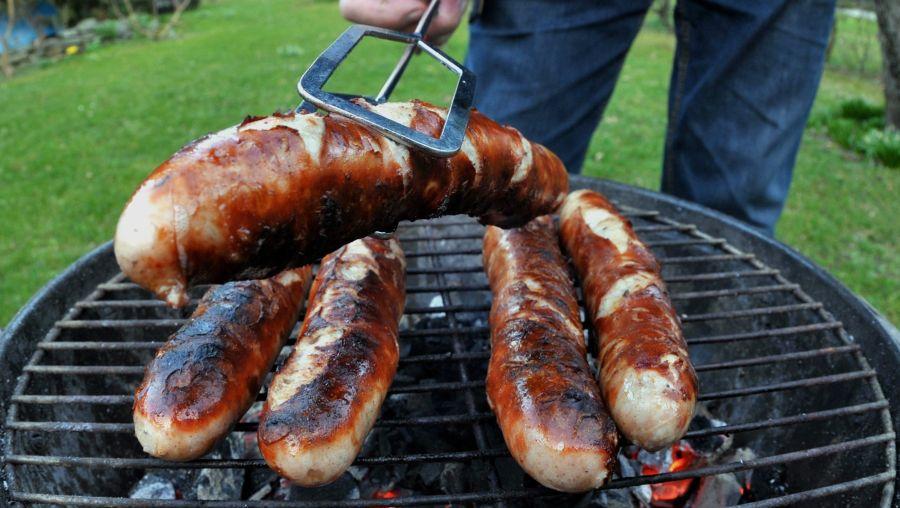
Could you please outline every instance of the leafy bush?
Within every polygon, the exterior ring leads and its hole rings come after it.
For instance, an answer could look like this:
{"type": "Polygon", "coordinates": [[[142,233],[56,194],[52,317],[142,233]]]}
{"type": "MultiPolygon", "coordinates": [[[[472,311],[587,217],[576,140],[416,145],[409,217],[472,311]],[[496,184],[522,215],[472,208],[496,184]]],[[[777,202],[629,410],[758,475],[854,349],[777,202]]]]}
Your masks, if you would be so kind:
{"type": "Polygon", "coordinates": [[[868,155],[878,160],[888,167],[900,168],[900,132],[892,129],[882,130],[872,129],[865,134],[860,140],[860,144],[868,155]]]}
{"type": "Polygon", "coordinates": [[[836,142],[844,147],[874,159],[889,167],[900,167],[900,132],[885,127],[884,118],[884,109],[860,99],[854,99],[841,103],[838,108],[821,120],[831,138],[836,142]]]}
{"type": "Polygon", "coordinates": [[[856,98],[841,103],[839,107],[839,115],[844,118],[862,121],[879,118],[883,121],[884,113],[884,108],[870,103],[862,99],[856,98]]]}
{"type": "Polygon", "coordinates": [[[106,42],[115,40],[118,38],[119,30],[119,24],[114,20],[106,20],[101,22],[94,28],[94,32],[97,37],[99,37],[102,42],[106,42]]]}

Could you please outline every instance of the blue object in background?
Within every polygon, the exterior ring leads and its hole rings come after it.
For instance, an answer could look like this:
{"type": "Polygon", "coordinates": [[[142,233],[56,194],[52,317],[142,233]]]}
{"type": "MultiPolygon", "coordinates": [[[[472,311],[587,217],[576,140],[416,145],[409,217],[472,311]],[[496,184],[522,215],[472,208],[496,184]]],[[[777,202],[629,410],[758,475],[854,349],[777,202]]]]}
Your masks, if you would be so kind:
{"type": "MultiPolygon", "coordinates": [[[[678,0],[675,13],[676,49],[669,96],[669,113],[663,164],[662,191],[725,212],[771,235],[786,199],[798,149],[824,66],[824,59],[832,24],[836,0],[678,0]]],[[[470,26],[470,45],[465,65],[478,76],[475,106],[494,120],[517,127],[527,137],[552,149],[574,174],[580,171],[593,133],[612,94],[626,56],[653,0],[488,0],[470,26]]],[[[637,143],[660,142],[653,140],[632,140],[637,143]]]]}
{"type": "MultiPolygon", "coordinates": [[[[58,16],[58,11],[55,6],[46,2],[38,2],[33,9],[29,16],[23,16],[17,15],[9,43],[10,47],[14,50],[30,46],[39,36],[38,30],[42,30],[45,37],[51,37],[57,34],[55,22],[58,16]],[[37,26],[31,25],[33,20],[45,20],[48,21],[37,26]]],[[[5,14],[0,15],[0,35],[7,31],[8,20],[5,14]]],[[[0,44],[0,54],[4,51],[2,44],[0,44]]]]}

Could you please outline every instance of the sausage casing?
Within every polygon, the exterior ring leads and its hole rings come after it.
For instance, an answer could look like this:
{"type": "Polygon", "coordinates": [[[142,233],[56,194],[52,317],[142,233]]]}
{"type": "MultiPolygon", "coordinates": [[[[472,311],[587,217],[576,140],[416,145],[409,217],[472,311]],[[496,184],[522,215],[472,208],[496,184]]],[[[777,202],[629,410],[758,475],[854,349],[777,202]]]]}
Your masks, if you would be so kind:
{"type": "Polygon", "coordinates": [[[303,326],[293,351],[272,380],[260,419],[258,434],[259,447],[267,463],[281,475],[300,485],[313,486],[329,483],[339,477],[353,462],[377,417],[398,365],[398,329],[405,302],[405,259],[397,239],[382,240],[368,237],[353,242],[325,257],[312,287],[303,326]]]}
{"type": "MultiPolygon", "coordinates": [[[[568,189],[568,177],[562,162],[546,148],[527,140],[515,129],[502,126],[473,110],[461,151],[450,158],[435,158],[410,149],[339,115],[293,114],[248,119],[242,124],[206,137],[186,146],[153,172],[134,193],[118,221],[114,249],[120,267],[133,280],[176,307],[186,303],[185,288],[192,284],[265,277],[285,268],[310,263],[350,241],[380,231],[392,231],[398,222],[461,213],[479,217],[482,222],[504,226],[518,225],[557,209],[568,189]]],[[[440,135],[447,111],[421,102],[372,105],[378,113],[430,135],[440,135]]]]}
{"type": "Polygon", "coordinates": [[[656,260],[650,251],[636,236],[629,222],[599,193],[583,190],[569,194],[561,210],[561,237],[581,279],[587,312],[599,342],[600,382],[606,402],[619,429],[629,440],[648,450],[657,450],[672,444],[684,434],[692,418],[698,390],[696,375],[690,360],[678,317],[671,303],[656,260]]]}
{"type": "Polygon", "coordinates": [[[208,452],[252,404],[295,323],[311,278],[310,266],[286,271],[270,279],[233,282],[210,289],[200,302],[189,323],[173,334],[147,367],[143,381],[136,391],[133,412],[136,436],[148,454],[167,460],[191,460],[208,452]]]}
{"type": "Polygon", "coordinates": [[[517,229],[503,230],[489,225],[484,236],[484,263],[493,296],[490,320],[492,350],[486,384],[488,398],[512,455],[527,473],[545,486],[565,492],[579,492],[599,487],[609,480],[614,467],[618,444],[617,430],[604,405],[600,390],[586,360],[586,345],[573,283],[559,247],[556,227],[551,216],[542,216],[517,229]]]}

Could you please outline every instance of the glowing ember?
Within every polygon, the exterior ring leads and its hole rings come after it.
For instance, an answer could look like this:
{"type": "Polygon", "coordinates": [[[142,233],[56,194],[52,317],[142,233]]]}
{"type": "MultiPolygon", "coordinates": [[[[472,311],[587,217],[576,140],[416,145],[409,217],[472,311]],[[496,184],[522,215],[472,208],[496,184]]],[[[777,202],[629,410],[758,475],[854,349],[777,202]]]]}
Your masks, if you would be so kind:
{"type": "Polygon", "coordinates": [[[751,480],[750,476],[747,476],[746,480],[744,481],[743,485],[740,486],[740,493],[742,496],[750,491],[751,487],[751,480]]]}
{"type": "Polygon", "coordinates": [[[396,490],[389,490],[387,491],[377,491],[373,493],[372,498],[377,499],[393,499],[399,496],[396,490]]]}
{"type": "MultiPolygon", "coordinates": [[[[655,506],[670,506],[671,502],[685,496],[690,490],[695,478],[687,478],[682,480],[660,483],[651,485],[652,493],[651,504],[655,506]]],[[[671,462],[666,472],[674,472],[688,469],[694,462],[698,456],[691,446],[684,441],[670,448],[670,456],[671,462]]],[[[659,474],[659,469],[651,465],[642,465],[642,475],[659,474]]]]}

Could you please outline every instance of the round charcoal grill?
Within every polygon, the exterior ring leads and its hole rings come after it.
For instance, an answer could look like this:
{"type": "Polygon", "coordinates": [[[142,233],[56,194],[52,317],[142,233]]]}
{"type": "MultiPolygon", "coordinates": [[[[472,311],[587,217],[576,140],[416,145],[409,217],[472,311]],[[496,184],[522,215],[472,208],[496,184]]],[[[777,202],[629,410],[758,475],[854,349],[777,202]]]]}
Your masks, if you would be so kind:
{"type": "MultiPolygon", "coordinates": [[[[119,274],[109,243],[87,255],[40,292],[14,320],[2,336],[0,410],[3,414],[4,489],[0,493],[7,503],[88,506],[197,506],[196,493],[179,492],[180,499],[132,499],[128,494],[148,472],[175,477],[239,478],[242,486],[205,503],[214,506],[528,505],[597,506],[599,493],[561,495],[538,486],[510,458],[484,396],[484,379],[489,352],[487,317],[491,299],[480,260],[483,227],[462,216],[400,225],[399,231],[408,259],[408,300],[401,332],[401,366],[380,418],[351,472],[339,481],[384,482],[375,494],[358,484],[353,488],[293,489],[289,499],[273,497],[272,474],[251,448],[255,423],[246,419],[236,426],[228,443],[251,443],[242,451],[222,450],[199,461],[171,464],[144,455],[132,434],[131,397],[148,360],[171,332],[184,323],[191,310],[170,310],[119,274]]],[[[751,495],[740,498],[754,507],[808,504],[835,506],[888,506],[895,502],[895,411],[900,405],[900,348],[895,331],[862,301],[801,256],[724,216],[672,198],[618,184],[575,177],[573,187],[593,187],[615,200],[657,255],[684,326],[701,385],[701,406],[720,423],[704,427],[693,426],[685,439],[699,448],[702,439],[727,437],[754,454],[738,460],[721,458],[696,463],[684,470],[647,474],[624,472],[606,487],[605,495],[655,483],[736,473],[752,479],[751,495]]],[[[195,288],[192,298],[201,296],[204,288],[195,288]]]]}

